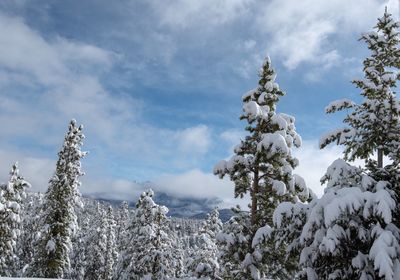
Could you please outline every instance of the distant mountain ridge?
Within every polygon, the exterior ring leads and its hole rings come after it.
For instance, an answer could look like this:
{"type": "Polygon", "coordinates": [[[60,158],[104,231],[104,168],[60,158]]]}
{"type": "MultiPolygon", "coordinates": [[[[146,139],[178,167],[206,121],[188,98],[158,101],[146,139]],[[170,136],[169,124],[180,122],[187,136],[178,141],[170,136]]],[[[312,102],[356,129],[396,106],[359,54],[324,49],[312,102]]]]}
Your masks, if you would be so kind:
{"type": "MultiPolygon", "coordinates": [[[[169,210],[168,215],[172,217],[195,219],[205,219],[208,213],[212,211],[219,203],[220,205],[221,200],[217,198],[200,198],[182,197],[184,198],[177,197],[161,192],[155,192],[154,201],[158,204],[166,206],[169,210]]],[[[105,198],[100,195],[93,194],[86,197],[105,202],[112,204],[114,206],[118,206],[124,200],[110,199],[105,198]]],[[[227,221],[234,213],[229,209],[219,209],[220,217],[223,222],[227,221]]],[[[136,201],[127,200],[130,207],[135,207],[136,201]]]]}

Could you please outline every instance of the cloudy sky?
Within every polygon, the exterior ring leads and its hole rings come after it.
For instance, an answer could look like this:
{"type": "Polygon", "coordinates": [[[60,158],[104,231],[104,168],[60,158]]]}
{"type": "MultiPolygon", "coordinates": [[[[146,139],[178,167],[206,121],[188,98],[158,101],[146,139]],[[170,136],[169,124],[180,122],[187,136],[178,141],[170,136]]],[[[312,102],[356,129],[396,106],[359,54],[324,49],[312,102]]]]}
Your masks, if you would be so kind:
{"type": "Polygon", "coordinates": [[[84,175],[81,193],[100,193],[105,197],[128,199],[137,195],[141,188],[135,182],[153,181],[161,190],[179,196],[210,197],[217,196],[232,204],[233,189],[230,181],[217,179],[212,173],[213,164],[230,156],[233,147],[243,135],[244,123],[238,120],[241,110],[241,95],[257,86],[257,73],[265,56],[269,54],[278,73],[277,81],[287,94],[280,101],[278,111],[295,115],[297,129],[304,139],[304,146],[295,152],[301,162],[297,171],[319,195],[323,192],[318,180],[330,162],[340,156],[340,149],[334,146],[319,152],[317,145],[320,135],[341,125],[339,116],[326,116],[323,109],[330,101],[342,98],[358,99],[358,92],[349,81],[362,76],[362,60],[369,52],[358,39],[362,33],[371,30],[386,5],[398,19],[398,1],[365,0],[304,1],[210,0],[124,0],[113,2],[106,0],[61,1],[29,0],[2,0],[0,6],[0,178],[4,182],[12,162],[19,160],[21,173],[32,182],[34,191],[44,191],[52,173],[68,122],[72,118],[83,124],[86,137],[84,149],[91,153],[83,160],[84,175]]]}

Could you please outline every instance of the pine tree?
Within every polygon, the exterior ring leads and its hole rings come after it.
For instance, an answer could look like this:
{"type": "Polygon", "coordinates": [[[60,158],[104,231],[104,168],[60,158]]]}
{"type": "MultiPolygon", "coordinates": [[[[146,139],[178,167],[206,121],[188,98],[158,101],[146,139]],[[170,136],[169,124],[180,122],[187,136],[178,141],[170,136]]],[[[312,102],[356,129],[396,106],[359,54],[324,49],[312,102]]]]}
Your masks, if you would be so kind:
{"type": "Polygon", "coordinates": [[[176,271],[182,267],[181,258],[174,249],[173,242],[168,234],[168,220],[166,216],[168,209],[164,206],[160,206],[155,203],[152,198],[154,193],[150,190],[141,194],[137,204],[132,223],[129,227],[130,241],[125,251],[121,254],[119,267],[120,275],[120,279],[169,279],[177,276],[176,271]]]}
{"type": "Polygon", "coordinates": [[[43,195],[39,193],[28,193],[24,205],[22,220],[23,230],[21,234],[20,240],[18,243],[18,251],[20,262],[20,269],[19,276],[25,276],[26,271],[30,264],[32,263],[34,255],[34,250],[37,238],[39,226],[39,220],[43,195]]]}
{"type": "Polygon", "coordinates": [[[105,279],[102,277],[105,273],[105,261],[106,251],[107,235],[106,231],[108,226],[105,211],[100,203],[97,203],[97,211],[96,216],[91,218],[95,219],[95,222],[92,226],[93,229],[90,239],[87,243],[86,263],[87,263],[85,270],[85,279],[105,279]]]}
{"type": "Polygon", "coordinates": [[[393,223],[393,214],[396,207],[396,203],[389,188],[390,184],[385,181],[376,181],[360,168],[350,165],[341,159],[337,159],[328,169],[321,182],[328,182],[324,195],[319,199],[314,200],[307,214],[308,216],[299,239],[302,248],[300,262],[303,269],[299,276],[304,279],[400,279],[400,246],[399,241],[400,231],[393,223]]]}
{"type": "Polygon", "coordinates": [[[260,241],[252,246],[254,237],[258,229],[268,225],[272,226],[273,220],[273,213],[278,204],[283,201],[296,201],[300,198],[304,200],[308,199],[309,193],[301,176],[293,176],[293,169],[298,165],[298,161],[291,153],[291,147],[300,147],[302,138],[295,132],[294,117],[281,113],[276,113],[276,106],[279,99],[284,93],[275,82],[276,75],[268,57],[264,63],[261,70],[258,88],[249,92],[243,96],[243,114],[240,118],[246,120],[248,124],[246,128],[248,134],[234,150],[235,155],[228,161],[221,161],[214,167],[214,173],[222,178],[227,174],[235,185],[235,197],[242,197],[249,192],[251,199],[250,220],[249,250],[242,260],[242,264],[246,267],[247,277],[255,279],[264,275],[276,278],[282,273],[283,277],[294,269],[292,264],[285,259],[285,251],[283,247],[278,250],[270,248],[260,248],[267,246],[272,246],[274,242],[265,243],[260,241]],[[284,268],[270,276],[275,262],[288,264],[284,268]],[[269,251],[277,252],[275,254],[267,253],[269,251]],[[287,274],[285,270],[290,270],[287,274]]]}
{"type": "Polygon", "coordinates": [[[76,121],[72,120],[69,125],[69,129],[65,137],[64,143],[59,155],[54,176],[50,179],[49,186],[44,198],[41,216],[41,230],[33,263],[28,272],[28,276],[44,277],[51,278],[66,278],[70,277],[71,271],[70,257],[71,249],[71,238],[76,231],[77,227],[77,218],[75,212],[75,207],[80,201],[80,195],[78,189],[80,184],[79,177],[83,175],[80,159],[84,157],[86,153],[81,151],[82,142],[84,138],[82,131],[83,126],[77,126],[76,121]]]}
{"type": "Polygon", "coordinates": [[[399,259],[400,253],[399,246],[400,234],[399,227],[399,207],[397,202],[399,191],[399,139],[400,135],[399,116],[399,103],[393,90],[399,77],[396,71],[400,64],[398,23],[393,21],[386,9],[383,17],[379,18],[374,32],[363,35],[361,39],[366,42],[372,54],[364,60],[364,79],[352,81],[361,91],[363,102],[358,104],[346,99],[333,102],[325,109],[328,114],[345,109],[351,110],[344,120],[348,127],[337,130],[322,137],[320,141],[321,149],[333,142],[344,146],[344,159],[351,161],[358,159],[366,161],[365,170],[350,165],[339,158],[329,168],[321,182],[328,182],[322,199],[314,200],[307,214],[307,221],[298,240],[303,247],[300,262],[304,269],[302,276],[309,279],[399,279],[400,272],[399,259]],[[383,167],[383,155],[388,156],[392,163],[383,167]],[[377,160],[372,159],[373,153],[377,153],[377,160]]]}
{"type": "Polygon", "coordinates": [[[213,279],[217,279],[219,270],[218,255],[218,249],[216,245],[216,236],[222,229],[222,223],[219,217],[219,213],[216,207],[212,212],[207,215],[207,219],[203,223],[202,227],[199,233],[196,237],[198,245],[192,251],[187,264],[190,274],[198,278],[207,277],[213,279]]]}
{"type": "Polygon", "coordinates": [[[118,257],[118,254],[116,242],[116,237],[115,233],[116,223],[114,219],[113,209],[110,205],[107,210],[106,217],[107,226],[106,230],[107,240],[106,244],[105,261],[105,269],[103,279],[110,280],[113,278],[114,270],[118,257]]]}
{"type": "Polygon", "coordinates": [[[321,149],[333,142],[344,146],[345,159],[352,161],[358,158],[366,161],[368,166],[378,168],[383,168],[383,156],[387,155],[397,166],[400,162],[400,153],[398,148],[400,133],[400,105],[394,90],[397,81],[400,77],[396,70],[400,65],[400,51],[398,47],[400,39],[398,30],[400,23],[394,21],[386,9],[383,17],[378,19],[375,31],[362,36],[361,40],[365,41],[372,54],[363,61],[365,79],[356,80],[352,81],[361,91],[361,95],[365,98],[360,105],[348,99],[331,102],[325,109],[328,114],[345,109],[353,110],[345,117],[344,122],[348,127],[331,132],[321,138],[320,144],[321,149]],[[376,161],[372,161],[371,156],[376,152],[378,156],[376,161]]]}
{"type": "Polygon", "coordinates": [[[77,280],[84,280],[87,266],[87,259],[86,255],[89,247],[88,241],[89,229],[89,221],[86,216],[78,219],[79,229],[78,233],[74,237],[72,240],[73,254],[71,254],[71,265],[72,267],[71,278],[77,280]]]}
{"type": "Polygon", "coordinates": [[[115,241],[115,223],[112,206],[108,206],[106,211],[99,203],[97,209],[97,221],[94,226],[95,228],[87,244],[86,262],[85,275],[84,279],[97,279],[108,280],[113,278],[114,272],[114,265],[118,257],[115,241]]]}
{"type": "Polygon", "coordinates": [[[250,217],[249,213],[242,210],[238,207],[232,209],[234,213],[234,215],[224,226],[222,231],[218,233],[216,237],[219,251],[220,276],[224,279],[253,279],[248,276],[253,272],[257,274],[259,273],[257,268],[253,266],[249,268],[251,271],[246,270],[243,262],[246,256],[251,249],[250,242],[252,237],[250,217]]]}
{"type": "Polygon", "coordinates": [[[128,237],[127,230],[130,220],[129,205],[127,201],[123,201],[120,206],[118,210],[118,216],[116,228],[116,237],[117,247],[119,252],[122,251],[128,241],[127,240],[128,237]]]}
{"type": "Polygon", "coordinates": [[[20,240],[21,231],[23,230],[21,220],[22,220],[23,204],[23,200],[26,196],[26,189],[30,187],[30,184],[19,175],[18,163],[14,163],[10,172],[10,178],[7,184],[1,186],[0,193],[0,276],[16,276],[19,271],[19,267],[20,263],[19,256],[17,249],[17,245],[20,240]]]}

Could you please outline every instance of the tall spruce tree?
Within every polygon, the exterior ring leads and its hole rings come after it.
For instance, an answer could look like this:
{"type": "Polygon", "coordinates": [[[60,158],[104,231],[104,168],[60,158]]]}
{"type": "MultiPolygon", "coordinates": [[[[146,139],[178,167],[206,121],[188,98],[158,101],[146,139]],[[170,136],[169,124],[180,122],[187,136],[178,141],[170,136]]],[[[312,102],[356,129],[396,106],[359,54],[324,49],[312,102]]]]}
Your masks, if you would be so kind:
{"type": "Polygon", "coordinates": [[[77,218],[75,212],[75,206],[80,203],[80,196],[78,188],[80,185],[79,177],[84,174],[81,170],[81,160],[87,153],[80,150],[83,143],[84,136],[82,132],[82,126],[78,126],[75,120],[72,120],[69,125],[68,131],[65,137],[62,149],[58,154],[59,158],[57,162],[55,174],[50,180],[48,189],[45,195],[42,207],[41,218],[41,230],[33,262],[28,272],[28,276],[52,278],[69,278],[71,274],[70,254],[71,252],[71,238],[77,229],[77,218]]]}
{"type": "Polygon", "coordinates": [[[345,109],[351,110],[344,120],[348,127],[337,130],[322,137],[320,143],[321,149],[333,141],[344,146],[344,155],[346,160],[362,159],[366,162],[365,170],[350,165],[341,159],[336,160],[328,169],[321,182],[328,182],[322,199],[313,200],[311,207],[283,208],[277,211],[277,220],[302,218],[305,212],[307,217],[300,238],[296,240],[302,247],[300,262],[304,270],[299,274],[305,279],[400,279],[400,250],[399,243],[400,231],[395,221],[399,211],[395,192],[398,188],[399,160],[399,153],[398,149],[400,133],[399,120],[399,103],[393,90],[399,77],[395,70],[399,67],[400,53],[398,48],[399,36],[397,31],[399,24],[393,21],[386,9],[383,17],[379,18],[374,32],[363,35],[361,39],[366,42],[372,54],[364,60],[365,79],[352,81],[360,89],[364,100],[359,105],[347,99],[333,102],[325,109],[328,114],[345,109]],[[383,158],[385,154],[393,161],[389,166],[383,167],[383,158]],[[373,153],[377,153],[377,160],[372,159],[373,153]]]}
{"type": "MultiPolygon", "coordinates": [[[[248,243],[249,250],[242,261],[243,266],[248,278],[256,279],[263,276],[276,277],[292,277],[293,264],[286,260],[284,246],[279,249],[270,250],[261,246],[261,239],[254,244],[253,239],[258,229],[273,223],[273,213],[278,204],[283,201],[296,201],[300,198],[308,199],[309,194],[302,178],[293,174],[293,170],[298,164],[298,160],[291,154],[291,148],[301,146],[301,137],[295,132],[294,117],[281,113],[277,113],[276,108],[279,98],[285,94],[275,81],[276,74],[271,65],[271,60],[266,58],[259,75],[258,87],[243,96],[243,113],[240,118],[247,121],[246,130],[248,134],[234,150],[235,155],[229,160],[219,162],[214,169],[214,174],[222,178],[227,174],[235,185],[235,197],[243,197],[247,192],[251,195],[250,220],[250,233],[248,243]],[[280,263],[287,263],[278,272],[271,272],[275,262],[280,263]],[[273,255],[268,251],[277,253],[273,255]]],[[[267,245],[264,241],[264,246],[273,246],[274,241],[267,245]]],[[[237,220],[242,221],[243,217],[237,220]]]]}
{"type": "Polygon", "coordinates": [[[19,175],[18,163],[15,163],[12,167],[8,183],[0,186],[0,276],[18,276],[20,263],[18,249],[17,245],[20,240],[21,231],[23,230],[22,225],[23,200],[26,196],[26,189],[30,187],[30,184],[19,175]]]}
{"type": "Polygon", "coordinates": [[[328,114],[345,109],[353,110],[344,118],[344,123],[349,126],[327,134],[321,138],[320,144],[321,149],[333,142],[344,146],[345,159],[351,161],[357,159],[365,160],[370,169],[383,167],[383,155],[387,156],[396,164],[400,163],[400,153],[398,148],[400,133],[400,104],[394,91],[396,83],[400,76],[397,70],[400,66],[400,52],[399,45],[400,39],[398,29],[400,24],[394,21],[386,9],[383,17],[379,18],[374,31],[363,35],[360,40],[365,41],[372,55],[363,61],[364,79],[353,80],[353,83],[361,90],[361,94],[364,100],[359,104],[347,99],[332,102],[325,109],[328,114]],[[371,158],[374,153],[378,154],[376,161],[371,158]]]}

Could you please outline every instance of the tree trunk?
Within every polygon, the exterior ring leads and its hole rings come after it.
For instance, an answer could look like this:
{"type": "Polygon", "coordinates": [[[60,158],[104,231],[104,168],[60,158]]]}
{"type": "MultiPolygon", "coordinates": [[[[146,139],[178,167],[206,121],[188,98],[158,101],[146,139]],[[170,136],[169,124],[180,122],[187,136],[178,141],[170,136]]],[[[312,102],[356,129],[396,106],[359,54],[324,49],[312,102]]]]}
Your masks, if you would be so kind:
{"type": "Polygon", "coordinates": [[[378,168],[382,168],[383,166],[383,153],[382,149],[378,149],[378,161],[377,159],[378,163],[378,168]]]}
{"type": "Polygon", "coordinates": [[[251,218],[251,222],[253,226],[257,223],[257,219],[256,215],[257,209],[257,197],[259,186],[259,176],[258,171],[257,169],[254,173],[253,183],[251,195],[252,197],[251,218]]]}

